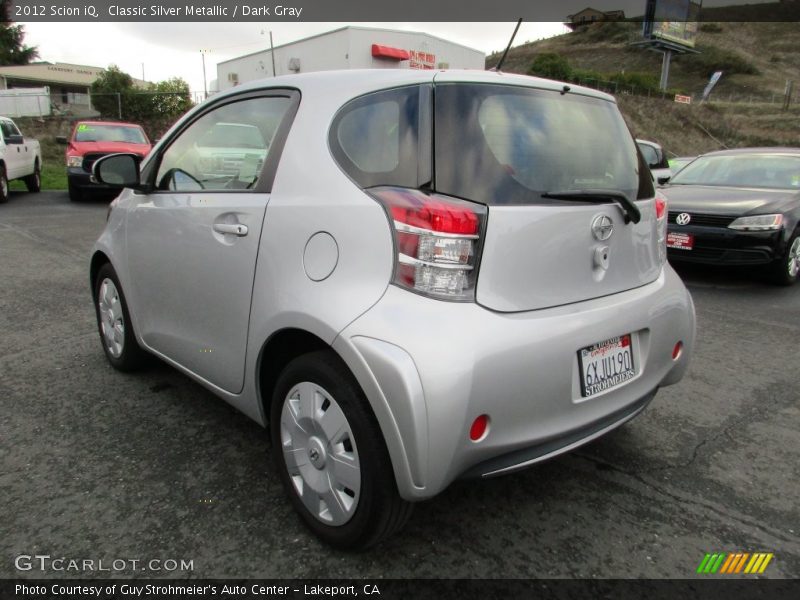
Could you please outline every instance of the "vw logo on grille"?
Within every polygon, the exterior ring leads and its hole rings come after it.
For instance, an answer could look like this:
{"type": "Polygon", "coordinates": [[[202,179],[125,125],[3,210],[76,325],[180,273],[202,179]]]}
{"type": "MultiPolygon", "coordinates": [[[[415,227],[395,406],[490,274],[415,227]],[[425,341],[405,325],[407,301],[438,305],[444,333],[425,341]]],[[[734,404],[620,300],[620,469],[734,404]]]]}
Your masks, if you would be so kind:
{"type": "Polygon", "coordinates": [[[681,213],[677,215],[676,219],[676,223],[679,225],[686,225],[690,223],[691,219],[691,218],[690,214],[686,213],[681,213]]]}
{"type": "Polygon", "coordinates": [[[591,225],[592,232],[595,238],[600,241],[606,241],[613,235],[613,223],[610,217],[603,215],[599,215],[594,218],[591,225]]]}

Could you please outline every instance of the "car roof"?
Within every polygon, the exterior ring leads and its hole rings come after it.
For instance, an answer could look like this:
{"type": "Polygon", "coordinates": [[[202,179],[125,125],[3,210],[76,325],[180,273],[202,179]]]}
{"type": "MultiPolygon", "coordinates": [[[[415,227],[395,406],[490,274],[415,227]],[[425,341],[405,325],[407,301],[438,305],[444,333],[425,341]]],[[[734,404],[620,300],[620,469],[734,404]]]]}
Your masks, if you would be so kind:
{"type": "Polygon", "coordinates": [[[352,91],[351,98],[362,94],[388,88],[432,82],[490,83],[530,87],[562,91],[566,84],[571,92],[616,102],[613,96],[597,90],[573,84],[529,76],[492,71],[470,70],[365,69],[350,69],[313,72],[278,76],[250,82],[219,93],[213,97],[218,98],[267,87],[281,87],[298,89],[301,93],[326,93],[346,89],[352,91]]]}
{"type": "Polygon", "coordinates": [[[751,148],[740,148],[715,151],[703,154],[702,156],[718,156],[735,155],[758,154],[765,154],[800,155],[800,148],[794,147],[755,147],[751,148]]]}

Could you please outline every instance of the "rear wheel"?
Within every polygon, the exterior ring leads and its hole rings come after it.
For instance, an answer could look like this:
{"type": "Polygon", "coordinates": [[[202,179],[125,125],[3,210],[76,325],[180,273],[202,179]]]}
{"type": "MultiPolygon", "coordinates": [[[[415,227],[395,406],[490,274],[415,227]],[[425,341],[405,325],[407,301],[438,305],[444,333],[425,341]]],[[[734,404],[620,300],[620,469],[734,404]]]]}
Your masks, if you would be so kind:
{"type": "Polygon", "coordinates": [[[781,285],[791,285],[797,282],[800,271],[800,232],[795,232],[787,245],[787,248],[782,258],[776,261],[772,266],[772,279],[774,283],[781,285]]]}
{"type": "Polygon", "coordinates": [[[0,165],[0,203],[4,203],[8,201],[9,195],[9,185],[5,168],[3,165],[0,165]]]}
{"type": "Polygon", "coordinates": [[[94,288],[95,292],[94,297],[98,327],[104,352],[107,358],[113,367],[121,371],[133,371],[139,369],[146,363],[147,355],[140,347],[135,337],[124,295],[115,272],[111,264],[107,263],[99,269],[94,288]]]}
{"type": "Polygon", "coordinates": [[[361,389],[342,361],[332,351],[320,351],[301,356],[290,362],[278,379],[272,402],[270,427],[275,465],[293,505],[308,527],[325,542],[340,549],[363,549],[380,541],[400,529],[410,517],[412,505],[399,497],[390,459],[377,422],[361,389]]]}
{"type": "Polygon", "coordinates": [[[34,171],[32,174],[24,178],[24,182],[28,191],[32,193],[37,193],[41,191],[41,168],[38,159],[35,162],[34,171]]]}

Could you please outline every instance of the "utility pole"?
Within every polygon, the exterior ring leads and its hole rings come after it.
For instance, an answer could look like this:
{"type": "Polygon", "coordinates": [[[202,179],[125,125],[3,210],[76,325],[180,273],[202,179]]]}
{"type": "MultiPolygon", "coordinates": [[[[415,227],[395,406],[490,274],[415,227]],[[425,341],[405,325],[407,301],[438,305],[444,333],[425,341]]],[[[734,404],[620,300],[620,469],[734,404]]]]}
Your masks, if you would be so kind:
{"type": "Polygon", "coordinates": [[[275,60],[274,51],[273,40],[272,31],[269,32],[270,40],[270,50],[272,62],[272,66],[273,76],[274,78],[276,75],[275,60]]]}
{"type": "Polygon", "coordinates": [[[204,92],[204,99],[208,98],[207,82],[206,77],[205,54],[209,52],[208,50],[200,50],[201,55],[203,72],[204,92]]]}

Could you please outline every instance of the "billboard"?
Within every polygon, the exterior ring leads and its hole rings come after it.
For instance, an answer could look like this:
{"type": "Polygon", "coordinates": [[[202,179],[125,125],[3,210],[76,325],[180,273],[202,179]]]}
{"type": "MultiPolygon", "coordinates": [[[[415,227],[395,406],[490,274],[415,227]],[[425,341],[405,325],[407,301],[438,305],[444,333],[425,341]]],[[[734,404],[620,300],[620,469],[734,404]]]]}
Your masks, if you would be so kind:
{"type": "Polygon", "coordinates": [[[691,48],[695,47],[695,41],[698,25],[698,21],[701,3],[688,0],[648,0],[646,10],[644,31],[647,38],[657,39],[691,48]]]}

